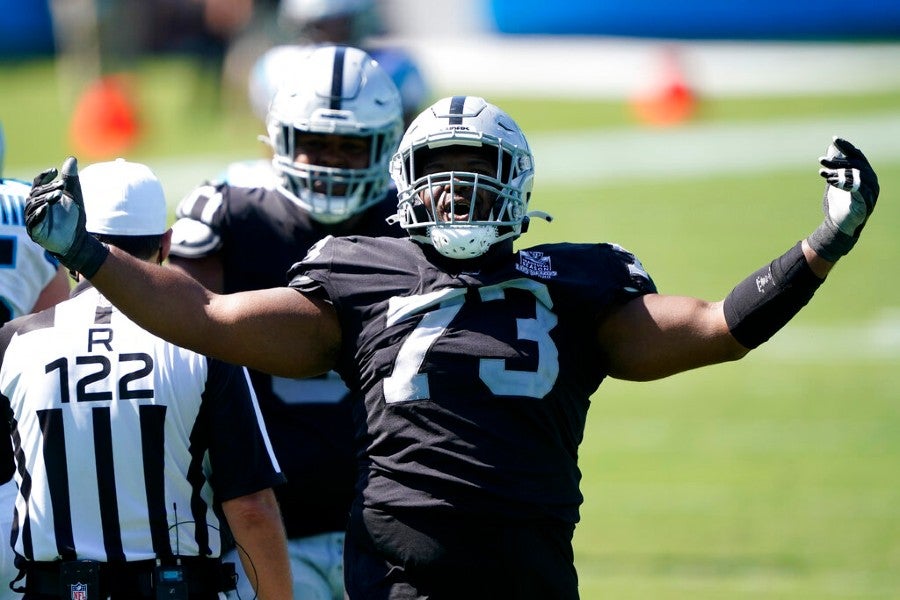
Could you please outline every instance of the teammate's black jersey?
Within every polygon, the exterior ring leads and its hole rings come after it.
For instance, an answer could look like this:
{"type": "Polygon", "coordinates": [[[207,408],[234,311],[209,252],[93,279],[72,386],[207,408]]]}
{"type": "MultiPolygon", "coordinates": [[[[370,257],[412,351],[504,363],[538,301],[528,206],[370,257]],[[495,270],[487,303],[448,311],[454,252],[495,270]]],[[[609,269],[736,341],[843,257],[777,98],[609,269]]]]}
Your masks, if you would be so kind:
{"type": "MultiPolygon", "coordinates": [[[[286,285],[288,268],[304,256],[313,244],[327,235],[339,235],[350,228],[356,233],[375,236],[407,236],[398,225],[387,225],[386,218],[396,212],[396,193],[392,191],[383,201],[343,224],[325,226],[311,219],[306,211],[274,189],[235,187],[220,183],[198,188],[180,203],[174,228],[172,254],[186,258],[198,257],[218,253],[222,259],[225,293],[286,285]]],[[[300,380],[277,377],[251,370],[251,375],[275,450],[288,482],[276,489],[289,538],[330,531],[344,531],[356,479],[357,466],[353,445],[351,406],[348,389],[334,372],[320,378],[300,380]]]]}
{"type": "Polygon", "coordinates": [[[357,386],[364,392],[366,415],[366,452],[370,461],[363,485],[365,508],[396,514],[405,510],[452,508],[456,515],[497,519],[548,519],[576,523],[581,499],[577,453],[583,434],[590,397],[607,374],[597,340],[597,321],[612,307],[656,288],[634,255],[611,244],[547,244],[481,261],[478,271],[447,272],[435,266],[474,268],[476,263],[439,258],[434,249],[406,239],[351,237],[326,239],[293,268],[291,287],[307,292],[327,294],[337,311],[344,336],[338,370],[350,386],[357,386]]]}
{"type": "Polygon", "coordinates": [[[18,490],[11,543],[19,556],[36,561],[83,558],[109,562],[146,560],[178,553],[187,556],[218,556],[222,548],[215,504],[280,484],[283,479],[263,426],[246,370],[179,348],[137,327],[89,285],[72,298],[38,314],[21,317],[0,327],[0,409],[8,415],[15,463],[8,443],[0,445],[0,462],[7,476],[14,466],[18,490]]]}

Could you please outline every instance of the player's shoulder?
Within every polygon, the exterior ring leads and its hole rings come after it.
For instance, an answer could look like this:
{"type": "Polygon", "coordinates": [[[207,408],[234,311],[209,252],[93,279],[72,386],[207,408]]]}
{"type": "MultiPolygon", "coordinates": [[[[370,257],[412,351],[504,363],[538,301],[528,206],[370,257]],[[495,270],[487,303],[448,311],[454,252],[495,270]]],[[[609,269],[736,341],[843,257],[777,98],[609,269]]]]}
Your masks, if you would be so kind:
{"type": "Polygon", "coordinates": [[[198,258],[217,251],[221,245],[220,227],[226,209],[229,186],[223,181],[207,181],[189,192],[179,203],[175,212],[176,219],[172,226],[171,254],[176,257],[189,258],[198,258]]]}
{"type": "Polygon", "coordinates": [[[319,241],[310,249],[308,256],[327,250],[331,260],[340,259],[347,262],[356,261],[365,263],[383,256],[392,254],[399,259],[413,249],[413,242],[408,236],[404,237],[376,236],[355,234],[342,236],[327,236],[319,241]]]}
{"type": "Polygon", "coordinates": [[[261,186],[252,186],[236,185],[228,181],[217,179],[207,181],[190,191],[179,203],[176,209],[176,218],[187,218],[207,223],[213,223],[225,214],[239,212],[261,205],[267,200],[280,197],[279,191],[261,186]]]}
{"type": "Polygon", "coordinates": [[[520,250],[517,254],[529,256],[540,255],[556,257],[560,260],[577,263],[630,263],[638,260],[634,254],[620,245],[613,243],[583,243],[561,242],[534,245],[520,250]]]}
{"type": "Polygon", "coordinates": [[[533,246],[519,250],[516,257],[516,270],[535,278],[567,285],[611,287],[619,287],[637,292],[646,292],[655,291],[655,285],[649,274],[635,255],[618,244],[612,243],[552,243],[533,246]]]}
{"type": "Polygon", "coordinates": [[[218,211],[223,202],[223,195],[224,182],[213,180],[208,180],[189,191],[179,202],[175,212],[176,218],[189,218],[200,221],[208,220],[212,214],[218,211]]]}
{"type": "Polygon", "coordinates": [[[335,247],[345,250],[352,248],[365,252],[373,251],[377,252],[392,251],[394,250],[399,251],[404,248],[412,248],[415,244],[408,236],[404,237],[376,236],[360,234],[353,234],[344,236],[330,236],[329,243],[335,247]]]}
{"type": "Polygon", "coordinates": [[[312,245],[303,259],[293,267],[292,273],[309,272],[326,272],[331,276],[364,274],[369,276],[392,271],[401,271],[421,257],[421,252],[416,249],[415,244],[409,237],[399,238],[380,236],[350,235],[346,236],[326,236],[312,245]]]}
{"type": "Polygon", "coordinates": [[[412,282],[421,282],[428,272],[423,261],[421,249],[409,238],[376,237],[355,235],[337,237],[329,236],[320,240],[312,246],[306,256],[289,270],[290,287],[303,292],[316,293],[323,288],[335,304],[351,310],[361,309],[387,296],[397,295],[409,290],[412,282]]]}
{"type": "Polygon", "coordinates": [[[213,181],[198,187],[183,199],[176,210],[176,218],[173,227],[171,254],[186,258],[198,258],[219,251],[226,238],[242,235],[247,227],[266,226],[289,219],[296,221],[304,217],[286,207],[287,201],[277,190],[268,188],[238,186],[222,181],[213,181]]]}

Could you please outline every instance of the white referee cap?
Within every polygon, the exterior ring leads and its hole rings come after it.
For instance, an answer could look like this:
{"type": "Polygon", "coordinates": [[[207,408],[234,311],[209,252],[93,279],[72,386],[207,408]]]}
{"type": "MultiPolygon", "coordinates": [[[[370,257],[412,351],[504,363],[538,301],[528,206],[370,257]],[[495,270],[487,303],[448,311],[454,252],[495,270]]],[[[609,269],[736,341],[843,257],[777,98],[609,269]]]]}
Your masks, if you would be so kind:
{"type": "Polygon", "coordinates": [[[120,158],[113,161],[91,164],[79,173],[85,207],[87,231],[91,233],[128,236],[161,235],[167,231],[167,206],[162,185],[149,167],[143,164],[130,162],[120,158]]]}

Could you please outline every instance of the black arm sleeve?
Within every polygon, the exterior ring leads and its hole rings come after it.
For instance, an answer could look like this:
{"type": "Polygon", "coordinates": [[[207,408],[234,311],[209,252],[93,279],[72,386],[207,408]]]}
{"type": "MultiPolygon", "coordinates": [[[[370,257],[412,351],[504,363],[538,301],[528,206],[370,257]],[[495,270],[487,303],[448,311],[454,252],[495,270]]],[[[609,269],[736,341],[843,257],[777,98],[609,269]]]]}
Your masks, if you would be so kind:
{"type": "Polygon", "coordinates": [[[752,349],[764,343],[793,318],[809,301],[823,281],[810,269],[799,242],[783,255],[751,275],[736,286],[724,300],[724,313],[730,331],[737,341],[747,348],[752,349]]]}

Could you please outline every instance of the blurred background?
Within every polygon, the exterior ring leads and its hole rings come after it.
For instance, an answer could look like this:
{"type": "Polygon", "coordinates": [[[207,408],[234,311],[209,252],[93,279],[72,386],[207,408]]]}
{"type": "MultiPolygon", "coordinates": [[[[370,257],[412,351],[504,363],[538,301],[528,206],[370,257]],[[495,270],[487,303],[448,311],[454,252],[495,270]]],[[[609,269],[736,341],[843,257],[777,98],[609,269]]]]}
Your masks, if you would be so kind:
{"type": "MultiPolygon", "coordinates": [[[[900,90],[900,3],[865,0],[854,3],[853,10],[837,0],[759,0],[753,3],[722,3],[715,0],[691,0],[675,5],[659,0],[568,0],[552,3],[533,0],[123,0],[0,0],[0,59],[9,107],[0,115],[6,130],[7,166],[20,176],[65,153],[76,153],[85,161],[129,154],[136,158],[185,154],[207,155],[211,164],[246,153],[266,154],[255,137],[264,131],[261,110],[252,106],[251,78],[258,59],[272,46],[325,39],[363,46],[397,70],[416,71],[406,82],[411,115],[441,96],[460,93],[481,94],[491,99],[585,101],[595,106],[572,120],[583,129],[612,122],[656,131],[703,124],[722,107],[716,100],[787,97],[804,98],[821,106],[859,94],[884,95],[900,90]]],[[[545,152],[536,144],[546,177],[584,170],[580,153],[545,152]]],[[[675,167],[671,154],[640,152],[616,168],[644,170],[652,160],[675,167]]],[[[802,131],[777,142],[791,160],[802,160],[802,131]]],[[[177,172],[166,183],[175,195],[194,186],[196,175],[177,172]]],[[[528,132],[538,133],[547,121],[547,110],[534,125],[528,110],[517,115],[528,132]]],[[[719,153],[701,149],[706,158],[737,161],[733,143],[726,141],[731,151],[719,153]]],[[[876,131],[898,131],[895,123],[874,125],[876,131]]],[[[880,153],[888,134],[870,141],[880,153]]],[[[743,160],[762,149],[745,147],[743,160]]],[[[609,163],[590,166],[608,174],[609,163]]]]}
{"type": "Polygon", "coordinates": [[[822,182],[816,161],[836,134],[863,148],[881,177],[882,199],[858,246],[838,266],[812,303],[776,338],[741,361],[649,383],[605,382],[595,397],[580,455],[585,501],[576,538],[576,557],[584,599],[900,598],[900,287],[896,273],[900,258],[900,3],[881,0],[757,0],[751,3],[707,0],[313,0],[0,0],[0,121],[5,133],[5,175],[25,179],[75,153],[83,164],[122,155],[149,164],[162,179],[171,206],[200,182],[221,172],[230,161],[268,155],[257,136],[265,132],[251,86],[255,66],[268,48],[328,34],[379,53],[403,81],[412,112],[447,94],[481,94],[508,111],[523,127],[534,149],[537,171],[533,207],[554,214],[554,223],[535,222],[519,245],[553,241],[613,241],[635,252],[663,292],[721,299],[746,274],[771,260],[816,227],[821,219],[822,182]]]}

